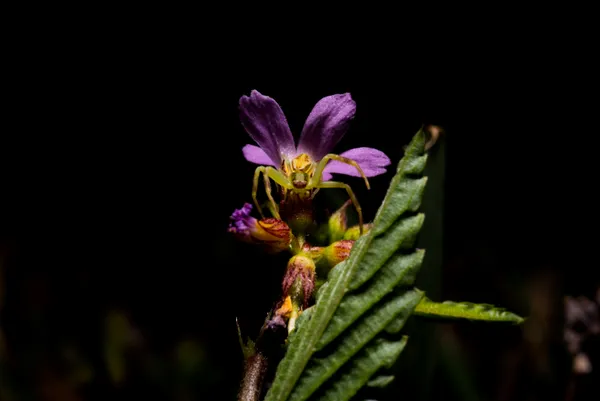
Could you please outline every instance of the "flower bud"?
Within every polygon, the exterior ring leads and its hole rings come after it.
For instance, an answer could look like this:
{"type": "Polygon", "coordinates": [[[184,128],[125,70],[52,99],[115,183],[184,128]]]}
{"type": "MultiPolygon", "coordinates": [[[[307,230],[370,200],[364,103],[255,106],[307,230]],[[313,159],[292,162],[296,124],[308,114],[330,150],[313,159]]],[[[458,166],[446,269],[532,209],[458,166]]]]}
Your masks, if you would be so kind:
{"type": "Polygon", "coordinates": [[[299,254],[294,256],[289,260],[282,284],[282,289],[284,296],[290,296],[293,303],[306,307],[313,293],[315,285],[315,262],[308,256],[303,254],[299,254]]]}
{"type": "Polygon", "coordinates": [[[347,259],[354,244],[355,240],[341,240],[333,243],[324,249],[322,261],[326,262],[330,268],[347,259]]]}
{"type": "Polygon", "coordinates": [[[268,323],[268,327],[275,330],[281,328],[285,328],[287,325],[288,333],[290,333],[294,330],[296,321],[301,313],[301,306],[292,300],[291,296],[287,295],[281,303],[277,310],[275,311],[274,316],[268,323]]]}
{"type": "MultiPolygon", "coordinates": [[[[360,229],[359,225],[354,225],[356,226],[351,227],[344,233],[343,238],[345,240],[357,240],[360,236],[360,229]]],[[[363,235],[364,235],[372,228],[373,224],[369,223],[370,224],[364,224],[363,227],[363,235]]]]}
{"type": "Polygon", "coordinates": [[[253,243],[261,245],[269,252],[275,253],[288,249],[291,242],[291,231],[288,225],[283,221],[273,218],[269,218],[258,220],[250,216],[252,205],[246,203],[242,209],[235,210],[230,219],[232,221],[229,226],[228,231],[244,242],[253,243]]]}
{"type": "Polygon", "coordinates": [[[331,215],[328,221],[328,226],[330,238],[330,242],[336,241],[342,239],[347,229],[347,220],[346,209],[351,203],[350,199],[342,205],[338,210],[331,215]]]}

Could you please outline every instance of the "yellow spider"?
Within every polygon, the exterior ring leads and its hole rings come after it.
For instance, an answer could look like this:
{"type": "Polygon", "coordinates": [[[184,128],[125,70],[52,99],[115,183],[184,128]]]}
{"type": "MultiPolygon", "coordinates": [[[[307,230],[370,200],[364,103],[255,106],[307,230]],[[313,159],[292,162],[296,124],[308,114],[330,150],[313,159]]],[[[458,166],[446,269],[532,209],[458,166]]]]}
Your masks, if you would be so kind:
{"type": "Polygon", "coordinates": [[[279,209],[271,193],[270,178],[282,187],[283,199],[284,203],[290,193],[296,194],[303,199],[312,199],[321,188],[342,188],[346,190],[358,214],[360,232],[362,235],[363,225],[362,210],[358,201],[350,186],[346,183],[331,181],[322,181],[323,170],[330,160],[335,160],[355,167],[360,175],[364,179],[367,189],[371,189],[368,180],[358,163],[353,160],[334,154],[327,154],[319,162],[312,161],[308,154],[302,153],[291,160],[283,159],[280,171],[270,166],[260,166],[256,168],[254,176],[252,194],[253,201],[260,214],[264,218],[262,209],[257,199],[257,195],[259,180],[262,172],[267,196],[271,204],[276,218],[280,220],[279,209]]]}

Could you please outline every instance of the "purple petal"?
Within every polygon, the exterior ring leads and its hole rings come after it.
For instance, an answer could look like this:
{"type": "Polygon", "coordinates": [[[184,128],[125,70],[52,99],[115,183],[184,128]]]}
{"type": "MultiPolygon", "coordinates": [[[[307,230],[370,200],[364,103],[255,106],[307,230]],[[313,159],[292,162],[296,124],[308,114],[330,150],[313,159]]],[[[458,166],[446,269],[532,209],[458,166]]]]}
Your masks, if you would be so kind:
{"type": "Polygon", "coordinates": [[[250,216],[253,207],[250,203],[245,203],[243,207],[234,211],[230,217],[230,223],[228,228],[228,232],[234,234],[241,239],[246,240],[250,240],[250,234],[251,228],[256,224],[256,219],[250,216]]]}
{"type": "Polygon", "coordinates": [[[243,147],[242,151],[245,158],[249,162],[261,165],[273,166],[278,167],[265,152],[264,150],[259,147],[254,145],[248,144],[243,147]]]}
{"type": "Polygon", "coordinates": [[[333,149],[346,132],[350,122],[354,116],[356,109],[356,104],[348,93],[329,96],[322,99],[316,104],[307,119],[303,128],[299,142],[298,149],[298,153],[306,153],[316,160],[319,160],[333,149]]]}
{"type": "MultiPolygon", "coordinates": [[[[363,147],[349,150],[339,155],[351,159],[357,162],[367,177],[377,176],[386,172],[386,167],[390,165],[391,163],[390,159],[381,151],[373,148],[363,147]]],[[[353,176],[360,177],[360,174],[356,168],[348,164],[337,161],[330,161],[323,171],[322,180],[326,181],[332,178],[331,174],[334,173],[343,174],[353,176]]]]}
{"type": "Polygon", "coordinates": [[[332,179],[333,178],[332,174],[329,173],[324,171],[322,174],[321,179],[321,181],[328,181],[332,179]]]}
{"type": "Polygon", "coordinates": [[[270,97],[264,96],[254,89],[249,96],[242,96],[239,101],[240,109],[240,117],[242,124],[250,136],[265,152],[275,165],[280,166],[282,159],[282,155],[286,155],[295,153],[295,149],[294,140],[288,125],[286,118],[277,102],[270,97]]]}

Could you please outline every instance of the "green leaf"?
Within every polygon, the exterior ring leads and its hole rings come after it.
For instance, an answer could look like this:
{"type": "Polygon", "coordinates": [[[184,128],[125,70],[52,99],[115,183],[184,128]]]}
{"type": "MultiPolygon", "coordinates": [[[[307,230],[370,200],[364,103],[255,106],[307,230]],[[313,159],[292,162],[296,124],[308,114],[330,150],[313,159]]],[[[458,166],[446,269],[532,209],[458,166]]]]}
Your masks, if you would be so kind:
{"type": "MultiPolygon", "coordinates": [[[[396,255],[389,260],[377,273],[373,280],[367,284],[369,284],[365,290],[357,293],[349,293],[342,301],[339,306],[335,316],[343,316],[345,319],[332,319],[322,336],[317,344],[317,350],[321,349],[336,337],[353,323],[385,295],[391,291],[398,285],[408,286],[413,284],[418,270],[424,257],[424,251],[420,250],[412,254],[406,255],[396,255]]],[[[414,296],[421,299],[421,293],[414,296]]]]}
{"type": "Polygon", "coordinates": [[[344,401],[348,400],[358,392],[362,387],[368,383],[369,379],[379,368],[384,367],[390,368],[396,360],[404,348],[408,339],[405,335],[400,341],[388,341],[381,339],[377,339],[370,345],[365,348],[340,375],[340,379],[334,382],[330,387],[326,388],[322,395],[317,398],[321,401],[344,401]]]}
{"type": "Polygon", "coordinates": [[[426,134],[421,129],[413,138],[399,164],[384,200],[375,217],[371,230],[355,242],[349,258],[332,269],[327,282],[318,290],[316,303],[311,309],[310,315],[298,320],[295,333],[290,337],[287,352],[277,369],[273,383],[266,396],[265,401],[305,400],[314,394],[323,400],[346,400],[353,396],[381,368],[392,364],[404,347],[406,340],[385,340],[379,337],[392,325],[400,330],[424,294],[412,286],[425,252],[413,249],[416,237],[423,223],[424,215],[415,213],[419,207],[426,181],[422,174],[427,158],[424,149],[426,134]]]}
{"type": "Polygon", "coordinates": [[[296,386],[289,401],[299,401],[304,400],[317,389],[371,340],[384,329],[395,317],[405,323],[422,296],[421,292],[417,290],[406,290],[402,289],[396,294],[392,294],[377,305],[356,325],[349,330],[333,348],[331,352],[326,351],[322,357],[317,352],[296,386]]]}
{"type": "Polygon", "coordinates": [[[421,316],[438,318],[455,319],[481,320],[486,321],[505,322],[509,322],[517,324],[521,324],[525,319],[502,308],[487,304],[478,304],[466,302],[459,302],[445,301],[441,303],[434,302],[424,296],[415,309],[414,314],[421,316]]]}

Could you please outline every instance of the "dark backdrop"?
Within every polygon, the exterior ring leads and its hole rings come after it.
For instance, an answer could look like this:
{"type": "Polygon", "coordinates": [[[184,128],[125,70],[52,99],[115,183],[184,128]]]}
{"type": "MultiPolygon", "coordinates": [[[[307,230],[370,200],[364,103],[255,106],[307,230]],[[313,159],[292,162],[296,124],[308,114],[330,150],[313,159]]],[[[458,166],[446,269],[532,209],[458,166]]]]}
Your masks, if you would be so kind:
{"type": "MultiPolygon", "coordinates": [[[[382,58],[349,52],[320,58],[296,60],[246,52],[242,42],[219,48],[127,39],[105,47],[101,39],[67,44],[39,38],[24,59],[16,59],[7,112],[11,122],[3,131],[0,227],[3,282],[2,324],[8,357],[3,367],[15,389],[49,399],[107,399],[160,394],[169,399],[233,399],[241,375],[242,359],[234,320],[238,316],[244,335],[255,336],[264,316],[275,299],[285,259],[271,259],[229,237],[226,230],[230,213],[249,200],[253,167],[242,158],[241,147],[251,141],[239,123],[237,108],[239,97],[255,89],[278,100],[297,135],[313,105],[323,96],[350,91],[357,104],[356,118],[336,151],[359,146],[378,147],[397,162],[405,145],[422,124],[438,124],[446,130],[445,259],[442,285],[444,294],[455,299],[500,304],[526,316],[534,309],[530,288],[538,288],[549,315],[550,342],[535,352],[526,346],[525,330],[454,324],[444,326],[454,334],[478,379],[474,391],[495,399],[520,399],[529,391],[540,400],[549,388],[562,390],[568,378],[569,362],[539,362],[550,369],[557,381],[546,381],[528,361],[549,356],[552,361],[562,361],[560,319],[563,294],[591,294],[599,284],[596,258],[595,153],[592,142],[597,130],[591,69],[585,61],[565,70],[557,66],[551,53],[477,49],[462,53],[443,46],[440,51],[419,50],[382,58]],[[126,314],[137,337],[128,354],[128,373],[122,385],[112,383],[104,362],[105,319],[109,310],[126,314]],[[89,379],[72,379],[78,363],[91,369],[89,379]],[[177,346],[183,342],[189,365],[177,358],[177,346]],[[498,346],[502,352],[486,353],[483,338],[498,346]],[[192,367],[178,376],[177,363],[192,367]]],[[[371,180],[373,190],[364,191],[359,180],[350,179],[368,218],[372,218],[392,176],[392,172],[371,180]]],[[[444,392],[433,397],[462,397],[446,383],[444,392]]]]}

